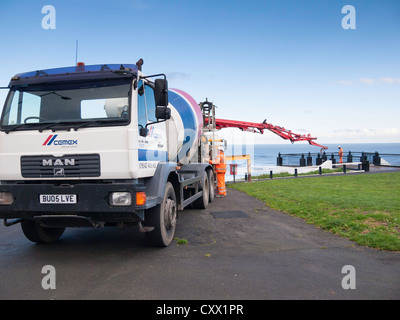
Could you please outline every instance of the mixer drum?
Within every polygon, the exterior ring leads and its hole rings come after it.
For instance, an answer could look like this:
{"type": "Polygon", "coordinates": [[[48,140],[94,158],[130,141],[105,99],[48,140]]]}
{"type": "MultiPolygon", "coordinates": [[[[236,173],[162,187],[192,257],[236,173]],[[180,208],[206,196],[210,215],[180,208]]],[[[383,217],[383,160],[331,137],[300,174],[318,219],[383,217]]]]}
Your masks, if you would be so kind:
{"type": "MultiPolygon", "coordinates": [[[[166,125],[168,141],[168,160],[182,164],[188,164],[197,153],[203,126],[203,119],[200,107],[192,97],[185,92],[177,89],[169,89],[168,92],[169,106],[171,110],[171,118],[168,120],[166,125]]],[[[191,162],[195,162],[196,158],[191,162]]]]}

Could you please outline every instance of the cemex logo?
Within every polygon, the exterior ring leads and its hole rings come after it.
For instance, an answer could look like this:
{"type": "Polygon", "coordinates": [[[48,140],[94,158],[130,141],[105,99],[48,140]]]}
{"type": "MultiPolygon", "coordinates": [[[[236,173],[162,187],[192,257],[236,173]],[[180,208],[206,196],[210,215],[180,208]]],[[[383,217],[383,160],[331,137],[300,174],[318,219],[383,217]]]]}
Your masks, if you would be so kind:
{"type": "Polygon", "coordinates": [[[43,146],[57,145],[62,146],[69,146],[76,145],[78,144],[78,140],[71,140],[55,139],[59,136],[57,135],[49,135],[47,139],[44,141],[43,146]]]}

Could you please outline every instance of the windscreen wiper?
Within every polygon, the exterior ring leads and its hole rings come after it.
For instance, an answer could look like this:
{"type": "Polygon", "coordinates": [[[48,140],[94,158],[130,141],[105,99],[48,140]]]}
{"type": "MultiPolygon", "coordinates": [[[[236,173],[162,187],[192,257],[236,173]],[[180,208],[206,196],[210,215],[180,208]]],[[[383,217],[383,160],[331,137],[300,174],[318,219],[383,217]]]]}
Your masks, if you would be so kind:
{"type": "Polygon", "coordinates": [[[7,134],[8,134],[12,131],[14,131],[21,127],[26,126],[26,124],[18,124],[20,125],[16,125],[11,128],[7,129],[2,129],[2,131],[3,131],[7,134]]]}
{"type": "MultiPolygon", "coordinates": [[[[89,126],[95,124],[109,124],[117,122],[123,122],[128,120],[126,119],[117,119],[113,120],[105,119],[103,120],[94,120],[75,123],[70,121],[65,121],[67,122],[62,121],[49,123],[42,123],[42,125],[38,127],[39,132],[43,132],[45,130],[50,129],[54,132],[58,130],[65,130],[70,131],[72,128],[76,131],[81,128],[89,126]]],[[[27,127],[31,127],[40,125],[40,123],[33,123],[29,124],[19,124],[7,129],[0,129],[7,134],[12,131],[18,130],[19,128],[29,126],[27,127]]]]}
{"type": "MultiPolygon", "coordinates": [[[[84,121],[86,122],[82,122],[78,124],[75,124],[73,127],[74,131],[78,131],[78,129],[85,127],[91,124],[92,123],[94,122],[92,121],[84,121]]],[[[98,121],[93,121],[96,123],[101,123],[101,122],[97,120],[98,121]]]]}
{"type": "MultiPolygon", "coordinates": [[[[23,127],[28,127],[32,128],[33,126],[37,126],[41,124],[39,123],[32,123],[24,124],[26,123],[22,124],[19,124],[7,129],[1,129],[1,131],[3,131],[7,134],[11,132],[11,131],[15,131],[23,127]]],[[[54,127],[54,126],[64,124],[61,122],[58,122],[54,123],[49,123],[45,124],[38,128],[39,130],[39,132],[42,132],[44,130],[54,127]]],[[[59,130],[68,129],[68,131],[73,127],[72,125],[67,128],[63,127],[64,128],[59,128],[59,130]]],[[[54,131],[58,129],[54,128],[52,130],[54,131]]]]}
{"type": "Polygon", "coordinates": [[[50,129],[54,132],[57,130],[66,130],[70,131],[71,127],[73,127],[73,124],[70,122],[57,122],[53,123],[49,123],[45,124],[39,128],[39,132],[42,132],[43,130],[50,129]],[[65,125],[65,126],[58,128],[53,128],[58,125],[65,125]]]}

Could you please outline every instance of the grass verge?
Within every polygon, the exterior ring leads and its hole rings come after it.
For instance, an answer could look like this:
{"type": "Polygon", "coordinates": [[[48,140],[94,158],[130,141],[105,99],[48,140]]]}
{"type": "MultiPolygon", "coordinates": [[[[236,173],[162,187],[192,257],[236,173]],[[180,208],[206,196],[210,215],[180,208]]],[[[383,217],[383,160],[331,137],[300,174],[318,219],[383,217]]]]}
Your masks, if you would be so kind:
{"type": "Polygon", "coordinates": [[[308,223],[315,225],[351,240],[361,245],[384,250],[400,251],[400,173],[380,173],[378,174],[346,175],[311,178],[257,181],[250,183],[244,183],[228,184],[230,188],[243,191],[265,202],[270,208],[302,218],[308,223]]]}

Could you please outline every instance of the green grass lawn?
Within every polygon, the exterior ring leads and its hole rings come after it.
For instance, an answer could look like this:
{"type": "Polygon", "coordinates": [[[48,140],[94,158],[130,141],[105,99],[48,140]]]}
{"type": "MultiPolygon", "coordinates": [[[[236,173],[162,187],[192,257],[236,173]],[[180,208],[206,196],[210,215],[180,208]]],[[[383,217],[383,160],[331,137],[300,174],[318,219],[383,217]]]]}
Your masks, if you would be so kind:
{"type": "Polygon", "coordinates": [[[259,181],[248,183],[229,184],[228,187],[243,191],[263,201],[271,208],[302,218],[307,222],[349,239],[361,245],[386,250],[400,251],[400,173],[381,173],[377,174],[347,175],[305,178],[299,178],[259,181]]]}

